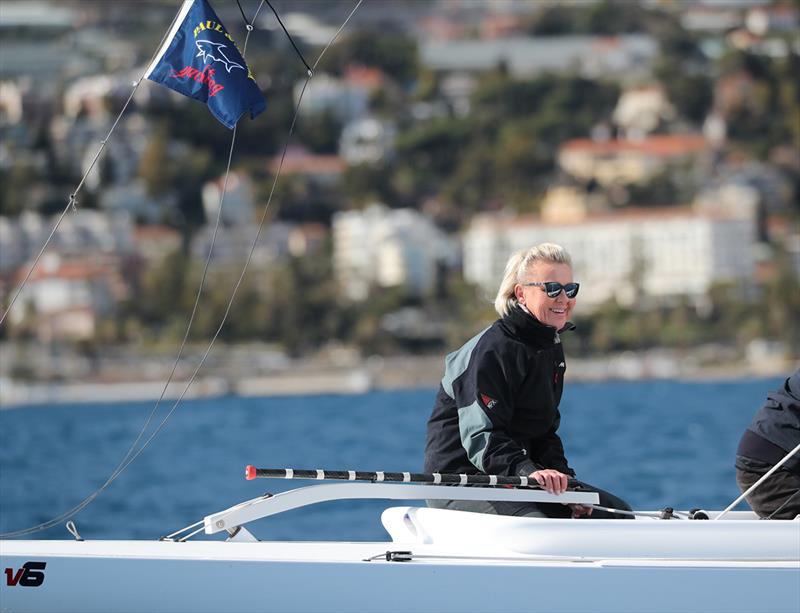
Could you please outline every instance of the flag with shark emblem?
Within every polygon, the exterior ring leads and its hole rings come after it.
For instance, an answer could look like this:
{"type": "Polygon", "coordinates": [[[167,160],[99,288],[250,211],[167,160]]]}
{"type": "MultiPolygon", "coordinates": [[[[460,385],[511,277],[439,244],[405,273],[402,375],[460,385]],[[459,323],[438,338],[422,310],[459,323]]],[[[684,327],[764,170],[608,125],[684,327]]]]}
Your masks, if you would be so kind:
{"type": "Polygon", "coordinates": [[[265,109],[266,102],[233,39],[224,27],[207,0],[184,0],[173,27],[154,60],[145,73],[145,77],[155,82],[160,83],[182,94],[205,103],[213,115],[231,130],[247,110],[253,119],[265,109]]]}

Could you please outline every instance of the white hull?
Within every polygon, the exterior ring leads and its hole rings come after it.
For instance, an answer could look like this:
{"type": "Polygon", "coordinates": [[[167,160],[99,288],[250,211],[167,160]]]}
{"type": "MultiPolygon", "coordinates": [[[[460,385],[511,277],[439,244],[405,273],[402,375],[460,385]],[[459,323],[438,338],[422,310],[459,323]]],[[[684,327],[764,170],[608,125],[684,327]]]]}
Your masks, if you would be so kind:
{"type": "Polygon", "coordinates": [[[796,561],[733,561],[614,559],[555,559],[542,556],[464,557],[461,551],[451,555],[439,546],[413,544],[414,560],[407,562],[363,561],[399,548],[399,543],[171,542],[111,541],[8,541],[0,543],[3,568],[18,568],[30,560],[46,562],[44,583],[38,587],[0,586],[0,610],[4,612],[43,611],[122,612],[319,611],[365,612],[568,611],[670,612],[685,611],[797,612],[800,608],[800,564],[796,561]]]}
{"type": "Polygon", "coordinates": [[[497,611],[674,613],[679,612],[797,613],[800,609],[800,521],[757,521],[751,513],[729,513],[721,521],[707,520],[660,520],[657,513],[632,520],[564,520],[494,516],[417,507],[392,507],[381,518],[392,541],[370,543],[257,541],[243,525],[258,519],[323,500],[360,498],[418,499],[427,495],[444,495],[463,499],[506,498],[592,502],[593,493],[567,493],[558,498],[541,491],[374,484],[320,485],[253,499],[207,517],[162,541],[0,541],[0,566],[6,573],[0,584],[0,612],[188,612],[253,611],[276,612],[446,612],[497,611]],[[228,534],[229,541],[183,541],[175,535],[189,531],[228,534]]]}

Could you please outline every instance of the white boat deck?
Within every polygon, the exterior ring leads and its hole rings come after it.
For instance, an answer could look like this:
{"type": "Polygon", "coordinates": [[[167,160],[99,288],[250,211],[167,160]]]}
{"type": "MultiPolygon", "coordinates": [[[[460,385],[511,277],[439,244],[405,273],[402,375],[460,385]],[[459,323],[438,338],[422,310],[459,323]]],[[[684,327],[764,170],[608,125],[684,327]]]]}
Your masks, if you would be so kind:
{"type": "MultiPolygon", "coordinates": [[[[25,577],[26,565],[33,563],[41,580],[36,587],[27,582],[0,581],[0,613],[35,611],[206,613],[224,611],[388,613],[467,613],[473,611],[502,611],[659,613],[724,611],[728,613],[797,613],[800,609],[800,520],[758,521],[749,513],[731,513],[720,520],[660,520],[650,516],[631,520],[566,520],[495,516],[420,507],[398,506],[385,510],[381,519],[392,540],[381,542],[291,542],[257,541],[243,525],[282,511],[343,494],[345,498],[363,497],[368,490],[381,498],[420,499],[415,489],[375,484],[369,487],[334,488],[323,486],[254,499],[209,516],[175,534],[209,532],[234,535],[231,540],[190,540],[122,541],[0,541],[0,565],[13,577],[25,577]]],[[[505,490],[491,496],[549,497],[547,493],[505,490]]],[[[459,496],[481,496],[475,488],[463,488],[459,496]]],[[[456,488],[443,488],[449,496],[456,488]]]]}

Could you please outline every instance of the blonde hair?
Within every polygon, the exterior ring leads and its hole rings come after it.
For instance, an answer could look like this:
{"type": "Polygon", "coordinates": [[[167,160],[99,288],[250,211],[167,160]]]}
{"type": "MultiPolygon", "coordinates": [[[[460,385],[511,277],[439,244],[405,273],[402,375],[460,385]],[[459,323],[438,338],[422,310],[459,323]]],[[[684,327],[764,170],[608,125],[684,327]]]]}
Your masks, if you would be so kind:
{"type": "Polygon", "coordinates": [[[494,302],[495,309],[501,317],[505,316],[518,304],[514,289],[516,284],[522,282],[524,276],[529,270],[531,266],[538,262],[561,263],[572,266],[571,258],[568,252],[562,246],[551,243],[543,243],[528,249],[521,250],[513,254],[506,263],[504,275],[494,302]]]}

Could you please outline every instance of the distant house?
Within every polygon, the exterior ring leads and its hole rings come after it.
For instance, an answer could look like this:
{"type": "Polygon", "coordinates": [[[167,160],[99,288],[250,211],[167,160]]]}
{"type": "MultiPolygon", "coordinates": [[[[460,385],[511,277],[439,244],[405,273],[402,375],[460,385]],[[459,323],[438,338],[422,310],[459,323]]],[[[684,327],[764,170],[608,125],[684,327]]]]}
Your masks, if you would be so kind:
{"type": "MultiPolygon", "coordinates": [[[[53,235],[50,245],[52,250],[67,257],[99,252],[119,255],[124,257],[134,253],[133,227],[130,217],[124,215],[118,216],[109,216],[97,211],[87,210],[80,210],[72,215],[67,216],[62,220],[57,233],[53,235]]],[[[44,217],[34,213],[26,212],[15,219],[0,217],[0,273],[13,271],[37,255],[55,225],[56,217],[44,217]]]]}
{"type": "Polygon", "coordinates": [[[158,262],[174,252],[180,247],[182,239],[181,234],[171,227],[160,225],[144,225],[135,227],[134,234],[134,242],[136,246],[136,253],[144,262],[149,263],[158,262]]]}
{"type": "Polygon", "coordinates": [[[479,40],[470,39],[446,40],[431,38],[420,43],[420,60],[425,67],[436,72],[485,72],[504,65],[514,77],[523,78],[534,76],[546,72],[575,72],[589,77],[623,75],[627,77],[638,74],[649,74],[651,64],[658,52],[657,42],[649,35],[634,34],[616,37],[584,36],[521,37],[479,40]]]}
{"type": "Polygon", "coordinates": [[[385,76],[379,69],[356,66],[348,67],[342,79],[325,74],[318,75],[305,88],[305,80],[297,83],[294,90],[295,103],[299,102],[301,93],[303,93],[302,104],[304,111],[312,114],[329,112],[342,121],[350,121],[360,118],[367,113],[371,95],[386,84],[385,76]]]}
{"type": "Polygon", "coordinates": [[[10,81],[2,81],[0,84],[0,125],[14,125],[19,123],[23,117],[23,97],[22,90],[18,84],[10,81]]]}
{"type": "MultiPolygon", "coordinates": [[[[298,12],[288,12],[282,16],[283,24],[292,36],[312,46],[323,46],[329,43],[334,37],[336,33],[336,28],[327,25],[318,20],[310,14],[298,12]]],[[[280,31],[280,25],[274,15],[268,11],[264,11],[258,21],[259,27],[275,31],[280,31]]]]}
{"type": "Polygon", "coordinates": [[[411,209],[389,209],[382,205],[374,204],[361,211],[338,212],[333,219],[333,257],[335,274],[345,294],[353,300],[362,300],[367,297],[371,286],[388,287],[403,287],[412,295],[422,295],[433,290],[437,281],[439,265],[452,266],[457,258],[456,248],[450,239],[432,223],[430,219],[411,209]]]}
{"type": "Polygon", "coordinates": [[[344,128],[340,137],[339,150],[342,157],[349,164],[374,163],[388,159],[393,155],[396,130],[394,123],[377,119],[373,117],[368,117],[350,122],[344,128]]]}
{"type": "Polygon", "coordinates": [[[743,12],[740,7],[722,5],[718,2],[716,6],[710,3],[694,3],[686,7],[680,18],[681,24],[686,30],[713,33],[723,33],[739,27],[743,24],[744,18],[743,12]]]}
{"type": "Polygon", "coordinates": [[[29,0],[24,2],[5,2],[0,15],[0,30],[19,28],[31,28],[50,29],[61,32],[76,24],[78,9],[66,6],[59,6],[51,2],[40,0],[29,0]]]}
{"type": "Polygon", "coordinates": [[[251,180],[247,176],[237,172],[230,172],[226,186],[224,177],[220,177],[205,184],[202,191],[202,201],[207,223],[214,224],[218,214],[225,225],[238,225],[249,224],[253,222],[255,213],[254,192],[251,180]],[[223,188],[225,188],[223,200],[223,188]],[[220,204],[222,208],[220,213],[220,204]]]}
{"type": "Polygon", "coordinates": [[[305,223],[296,225],[291,230],[288,239],[288,250],[293,256],[300,257],[313,252],[321,248],[328,237],[330,233],[328,229],[325,225],[318,223],[305,223]]]}
{"type": "Polygon", "coordinates": [[[320,155],[312,153],[303,147],[295,146],[288,149],[282,165],[280,156],[275,156],[269,160],[268,169],[275,176],[280,169],[284,176],[302,176],[323,186],[334,184],[345,170],[347,165],[343,157],[332,155],[320,155]]]}
{"type": "Polygon", "coordinates": [[[63,98],[64,115],[68,118],[73,119],[84,114],[96,119],[108,117],[109,111],[108,100],[116,85],[116,80],[108,75],[95,75],[81,78],[66,86],[63,98]]]}
{"type": "Polygon", "coordinates": [[[506,260],[512,252],[544,242],[553,242],[566,247],[572,256],[575,279],[581,283],[580,308],[591,309],[613,298],[622,304],[645,306],[650,303],[684,297],[702,305],[711,286],[719,281],[752,282],[755,268],[753,247],[757,239],[755,220],[736,218],[684,208],[671,207],[664,209],[629,209],[619,213],[592,215],[579,222],[549,223],[538,218],[495,215],[476,216],[463,237],[464,279],[481,286],[488,295],[496,293],[506,260]]]}
{"type": "Polygon", "coordinates": [[[764,36],[770,33],[792,32],[796,33],[800,22],[800,13],[796,7],[787,2],[767,6],[751,8],[747,13],[745,20],[745,25],[750,32],[758,36],[764,36]]]}
{"type": "Polygon", "coordinates": [[[623,91],[613,112],[613,121],[620,129],[621,134],[627,139],[632,140],[642,139],[654,131],[662,124],[676,118],[675,110],[669,101],[663,87],[659,85],[646,85],[648,86],[630,88],[623,91]]]}
{"type": "Polygon", "coordinates": [[[467,34],[468,28],[467,24],[441,15],[430,15],[422,19],[418,25],[420,31],[423,39],[438,40],[454,40],[463,38],[467,34]]]}
{"type": "MultiPolygon", "coordinates": [[[[85,254],[79,258],[65,256],[55,253],[46,253],[34,270],[9,312],[9,326],[13,334],[14,329],[24,325],[35,332],[39,341],[46,342],[62,339],[78,340],[91,338],[95,333],[98,320],[112,311],[116,303],[128,296],[130,289],[122,270],[120,258],[110,254],[85,254]]],[[[27,266],[18,272],[15,285],[19,286],[27,272],[27,266]]]]}
{"type": "Polygon", "coordinates": [[[471,96],[477,86],[477,78],[469,73],[460,73],[454,72],[443,76],[440,83],[441,93],[450,105],[456,116],[463,117],[468,116],[471,106],[471,96]]]}
{"type": "Polygon", "coordinates": [[[576,139],[568,141],[560,147],[557,158],[559,167],[569,175],[585,181],[595,180],[604,185],[636,183],[648,180],[672,164],[681,162],[694,163],[710,154],[712,148],[702,134],[685,134],[683,135],[655,135],[639,140],[602,140],[576,139]]]}
{"type": "Polygon", "coordinates": [[[756,88],[756,81],[746,71],[739,71],[720,78],[715,82],[713,94],[715,112],[721,114],[723,118],[729,118],[731,114],[742,108],[746,108],[752,104],[752,97],[756,88]]]}
{"type": "Polygon", "coordinates": [[[157,198],[148,195],[144,184],[140,179],[124,185],[115,185],[102,190],[99,196],[100,207],[111,215],[126,214],[135,219],[149,223],[159,224],[174,216],[177,208],[177,200],[174,194],[170,194],[157,198]]]}
{"type": "Polygon", "coordinates": [[[607,197],[598,190],[589,193],[583,186],[564,181],[560,181],[550,186],[545,195],[540,206],[540,212],[542,220],[549,223],[566,223],[582,221],[591,215],[608,211],[607,197]]]}
{"type": "Polygon", "coordinates": [[[203,262],[211,255],[210,263],[213,268],[237,269],[243,266],[252,249],[251,265],[255,268],[263,268],[287,256],[291,249],[294,226],[283,222],[274,222],[264,226],[256,242],[257,224],[228,226],[219,228],[215,237],[212,225],[206,225],[194,235],[191,247],[192,256],[203,262]]]}
{"type": "Polygon", "coordinates": [[[479,27],[481,38],[486,39],[495,39],[506,38],[511,36],[520,35],[524,33],[523,21],[519,15],[508,13],[494,13],[486,16],[481,22],[479,27]]]}

